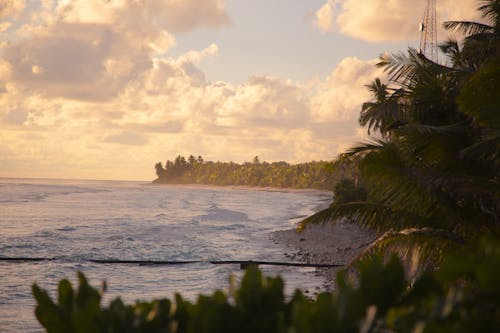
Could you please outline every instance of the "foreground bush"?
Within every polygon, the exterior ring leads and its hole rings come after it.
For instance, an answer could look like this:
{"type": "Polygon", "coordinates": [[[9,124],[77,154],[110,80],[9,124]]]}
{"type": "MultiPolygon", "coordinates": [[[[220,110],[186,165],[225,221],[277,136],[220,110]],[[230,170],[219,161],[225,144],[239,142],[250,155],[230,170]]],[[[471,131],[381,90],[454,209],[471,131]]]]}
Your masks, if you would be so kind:
{"type": "Polygon", "coordinates": [[[500,247],[499,242],[484,240],[473,250],[469,249],[460,256],[448,257],[437,272],[423,275],[411,286],[406,282],[401,263],[394,257],[385,264],[377,257],[361,262],[359,269],[359,281],[356,286],[348,281],[344,272],[338,274],[336,292],[319,294],[316,299],[309,299],[298,289],[289,301],[284,296],[282,278],[265,278],[257,268],[251,268],[246,271],[240,286],[231,291],[229,296],[219,290],[208,296],[202,295],[193,303],[183,299],[180,294],[175,296],[175,301],[164,299],[126,305],[118,297],[106,307],[100,306],[101,292],[90,286],[82,273],[78,273],[79,287],[75,291],[68,280],[62,280],[59,284],[57,302],[53,301],[46,291],[35,284],[32,289],[37,302],[35,313],[38,320],[48,332],[289,332],[500,332],[500,247]]]}

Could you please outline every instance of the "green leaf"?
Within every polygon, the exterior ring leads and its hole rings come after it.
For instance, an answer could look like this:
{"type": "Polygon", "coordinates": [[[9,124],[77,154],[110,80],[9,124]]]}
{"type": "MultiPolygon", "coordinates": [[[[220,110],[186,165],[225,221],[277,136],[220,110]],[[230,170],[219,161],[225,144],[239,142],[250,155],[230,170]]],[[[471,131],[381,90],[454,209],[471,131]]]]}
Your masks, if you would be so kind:
{"type": "Polygon", "coordinates": [[[34,284],[32,288],[32,292],[37,303],[35,310],[35,314],[37,319],[46,330],[49,333],[69,333],[74,332],[74,328],[71,324],[69,317],[53,302],[47,292],[39,287],[38,285],[34,284]]]}
{"type": "Polygon", "coordinates": [[[64,279],[59,282],[58,291],[58,304],[60,308],[69,313],[72,311],[74,300],[74,292],[71,284],[69,280],[65,279],[64,279]]]}

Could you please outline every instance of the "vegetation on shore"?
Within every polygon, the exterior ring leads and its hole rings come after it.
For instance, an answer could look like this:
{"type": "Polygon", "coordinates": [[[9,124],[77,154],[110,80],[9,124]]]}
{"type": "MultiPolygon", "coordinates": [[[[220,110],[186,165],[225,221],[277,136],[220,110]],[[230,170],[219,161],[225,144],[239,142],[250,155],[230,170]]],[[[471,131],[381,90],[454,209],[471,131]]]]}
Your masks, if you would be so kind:
{"type": "Polygon", "coordinates": [[[196,158],[191,154],[187,159],[179,154],[173,161],[167,160],[164,166],[160,161],[155,166],[157,178],[153,183],[166,184],[189,184],[228,185],[262,187],[293,188],[305,188],[331,190],[336,182],[346,176],[346,172],[334,171],[334,163],[325,161],[314,161],[306,163],[292,164],[283,161],[270,163],[266,162],[261,162],[257,156],[252,161],[240,164],[232,162],[219,162],[205,161],[200,155],[196,158]]]}
{"type": "Polygon", "coordinates": [[[463,42],[451,39],[440,45],[441,51],[447,58],[446,65],[434,62],[418,51],[410,48],[407,54],[383,55],[378,65],[387,71],[389,80],[387,84],[378,79],[366,87],[373,93],[373,100],[363,104],[359,121],[374,136],[371,141],[357,145],[344,153],[340,160],[349,161],[359,172],[358,185],[368,191],[365,198],[335,201],[331,207],[303,221],[303,228],[309,223],[331,221],[342,218],[386,233],[366,252],[398,253],[410,266],[431,269],[438,264],[444,253],[455,250],[485,234],[499,234],[500,220],[500,0],[481,1],[479,9],[490,24],[470,22],[445,22],[444,28],[465,33],[463,42]]]}
{"type": "Polygon", "coordinates": [[[341,218],[385,232],[360,260],[358,282],[353,284],[347,280],[345,272],[338,274],[336,292],[322,294],[311,301],[298,290],[290,301],[283,297],[283,281],[279,278],[265,278],[254,268],[247,271],[240,287],[232,290],[228,296],[219,291],[210,296],[200,296],[194,304],[177,295],[175,305],[167,299],[126,305],[117,298],[106,309],[100,306],[101,295],[80,274],[80,288],[75,292],[67,280],[60,281],[57,304],[35,284],[32,290],[37,301],[36,316],[47,332],[497,332],[500,326],[500,135],[500,0],[481,1],[479,9],[489,24],[470,22],[445,22],[445,28],[462,32],[466,35],[462,43],[450,39],[441,45],[441,50],[448,58],[449,66],[436,63],[414,49],[405,54],[383,56],[380,63],[389,73],[388,85],[377,79],[367,87],[374,93],[374,99],[363,105],[359,122],[376,135],[373,140],[350,149],[338,162],[360,171],[349,181],[339,182],[335,189],[340,199],[329,208],[303,221],[303,225],[341,218]],[[403,264],[410,262],[416,274],[406,276],[403,264]]]}
{"type": "Polygon", "coordinates": [[[425,274],[414,281],[410,289],[400,261],[395,256],[385,264],[378,258],[370,258],[360,264],[359,284],[355,285],[347,280],[343,271],[337,276],[335,293],[321,293],[314,299],[308,298],[298,289],[290,300],[283,295],[284,283],[281,278],[264,278],[257,268],[252,267],[247,270],[240,286],[231,288],[228,296],[223,291],[216,291],[210,295],[200,295],[195,302],[188,301],[176,294],[175,301],[160,299],[148,302],[140,301],[129,305],[116,298],[106,307],[101,306],[102,292],[90,286],[83,274],[79,273],[79,287],[75,290],[67,279],[59,283],[57,301],[52,300],[46,291],[34,284],[33,293],[37,302],[35,313],[42,326],[50,333],[103,332],[137,333],[141,332],[200,333],[238,333],[253,332],[270,333],[387,332],[497,332],[500,325],[500,283],[500,247],[498,242],[485,239],[474,248],[446,259],[438,272],[425,274]]]}

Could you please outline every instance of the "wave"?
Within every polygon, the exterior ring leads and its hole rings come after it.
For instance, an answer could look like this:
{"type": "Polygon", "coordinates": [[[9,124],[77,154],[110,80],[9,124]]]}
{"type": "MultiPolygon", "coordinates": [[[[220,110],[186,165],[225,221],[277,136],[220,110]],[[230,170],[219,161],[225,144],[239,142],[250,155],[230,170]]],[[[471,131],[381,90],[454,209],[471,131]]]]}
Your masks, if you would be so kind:
{"type": "Polygon", "coordinates": [[[194,221],[198,221],[202,222],[206,221],[229,222],[244,222],[248,221],[248,214],[241,212],[232,210],[219,208],[215,204],[208,209],[208,213],[203,215],[198,216],[193,218],[194,221]]]}
{"type": "Polygon", "coordinates": [[[81,187],[72,185],[55,185],[37,184],[15,183],[1,183],[2,190],[0,193],[0,203],[34,202],[40,202],[51,196],[62,195],[66,195],[86,193],[94,193],[109,192],[109,190],[92,188],[81,187]]]}

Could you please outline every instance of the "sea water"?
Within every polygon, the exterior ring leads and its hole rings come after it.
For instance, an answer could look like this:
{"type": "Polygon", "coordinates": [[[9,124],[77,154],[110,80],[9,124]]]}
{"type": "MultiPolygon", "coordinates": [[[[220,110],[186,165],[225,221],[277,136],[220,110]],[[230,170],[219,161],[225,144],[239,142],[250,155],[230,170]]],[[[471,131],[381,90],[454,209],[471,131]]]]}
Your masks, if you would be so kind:
{"type": "MultiPolygon", "coordinates": [[[[227,290],[229,276],[241,277],[242,272],[237,265],[213,265],[208,261],[221,260],[247,260],[288,261],[284,254],[288,249],[269,240],[273,231],[291,228],[298,220],[312,213],[317,205],[330,198],[330,193],[319,191],[277,191],[222,187],[158,185],[136,182],[10,179],[0,179],[0,257],[52,258],[56,260],[33,262],[12,262],[0,261],[0,332],[37,332],[42,330],[34,315],[34,300],[31,294],[31,285],[36,282],[54,297],[58,281],[68,277],[76,286],[76,273],[81,270],[94,286],[98,287],[104,279],[109,285],[103,301],[104,305],[117,296],[130,303],[138,299],[171,298],[177,292],[194,301],[197,294],[210,294],[217,289],[227,290]],[[201,261],[186,265],[145,266],[126,264],[100,264],[89,262],[89,259],[184,261],[201,261]]],[[[313,268],[262,266],[264,273],[270,276],[281,275],[286,281],[286,293],[290,295],[296,288],[318,290],[324,282],[313,268]]]]}

